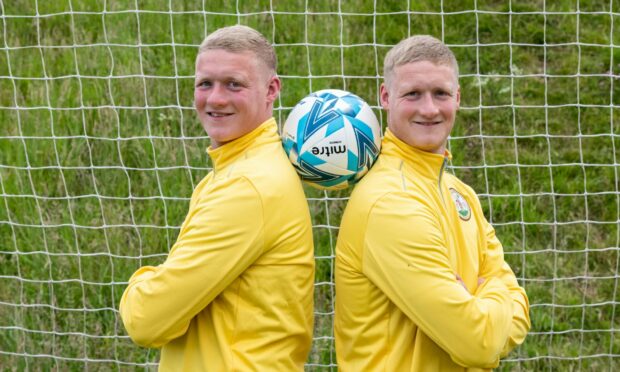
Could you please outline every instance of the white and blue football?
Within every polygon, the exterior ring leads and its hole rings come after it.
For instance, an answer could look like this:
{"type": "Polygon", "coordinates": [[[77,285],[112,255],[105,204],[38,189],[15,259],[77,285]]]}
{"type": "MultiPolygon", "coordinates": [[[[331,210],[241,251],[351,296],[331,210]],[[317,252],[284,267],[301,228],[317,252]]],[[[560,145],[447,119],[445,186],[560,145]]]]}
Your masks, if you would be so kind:
{"type": "Polygon", "coordinates": [[[327,89],[312,93],[301,100],[289,114],[282,130],[282,139],[284,148],[291,162],[303,181],[322,189],[341,189],[358,182],[374,163],[379,153],[381,142],[381,127],[373,111],[365,101],[350,92],[332,89],[327,89]]]}

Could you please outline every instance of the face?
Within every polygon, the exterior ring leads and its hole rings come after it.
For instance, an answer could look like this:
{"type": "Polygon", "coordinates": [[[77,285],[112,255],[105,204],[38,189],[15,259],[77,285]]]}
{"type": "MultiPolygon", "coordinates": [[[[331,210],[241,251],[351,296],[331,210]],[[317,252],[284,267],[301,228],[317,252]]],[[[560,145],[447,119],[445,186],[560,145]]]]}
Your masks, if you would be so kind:
{"type": "Polygon", "coordinates": [[[427,61],[418,61],[398,66],[394,69],[389,85],[382,84],[380,96],[383,108],[387,111],[388,119],[388,128],[401,140],[411,146],[426,152],[444,154],[447,139],[452,129],[460,101],[460,90],[455,73],[451,67],[440,65],[427,61]]]}
{"type": "Polygon", "coordinates": [[[234,53],[219,49],[205,51],[197,55],[194,97],[194,104],[203,127],[211,139],[211,147],[216,148],[240,137],[250,132],[272,116],[272,107],[280,89],[280,82],[277,76],[273,75],[263,63],[258,61],[253,52],[234,53]]]}

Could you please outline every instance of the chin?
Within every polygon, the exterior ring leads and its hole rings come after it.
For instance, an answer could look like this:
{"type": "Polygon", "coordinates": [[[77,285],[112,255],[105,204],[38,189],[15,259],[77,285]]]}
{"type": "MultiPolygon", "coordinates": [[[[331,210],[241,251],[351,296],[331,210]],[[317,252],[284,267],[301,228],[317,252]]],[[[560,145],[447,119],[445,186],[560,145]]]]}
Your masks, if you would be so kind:
{"type": "Polygon", "coordinates": [[[211,141],[215,141],[221,144],[222,143],[224,143],[230,141],[230,139],[226,136],[221,134],[223,133],[219,133],[211,131],[211,134],[208,130],[207,133],[207,134],[211,140],[211,141]]]}
{"type": "Polygon", "coordinates": [[[444,147],[441,145],[426,143],[418,143],[413,146],[414,147],[425,152],[438,153],[443,154],[443,151],[439,151],[444,147]]]}

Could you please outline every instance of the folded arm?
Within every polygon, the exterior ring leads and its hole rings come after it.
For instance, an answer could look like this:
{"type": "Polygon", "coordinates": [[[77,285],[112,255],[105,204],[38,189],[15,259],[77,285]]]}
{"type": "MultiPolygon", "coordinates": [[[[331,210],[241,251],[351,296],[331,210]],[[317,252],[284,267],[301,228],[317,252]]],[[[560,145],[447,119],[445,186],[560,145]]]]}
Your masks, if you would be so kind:
{"type": "Polygon", "coordinates": [[[486,249],[480,270],[480,276],[484,278],[496,278],[502,281],[508,290],[512,299],[513,305],[513,311],[510,332],[501,354],[501,358],[505,356],[515,347],[523,342],[530,328],[529,307],[529,301],[524,289],[520,287],[513,272],[504,259],[503,248],[496,236],[493,228],[489,223],[485,221],[486,235],[487,240],[486,249]]]}
{"type": "Polygon", "coordinates": [[[190,209],[177,240],[165,262],[157,267],[141,267],[131,278],[120,302],[120,313],[127,332],[136,343],[150,347],[159,347],[184,334],[188,328],[191,320],[200,312],[221,292],[259,257],[263,249],[263,213],[261,201],[250,182],[242,178],[222,187],[211,190],[208,196],[199,199],[190,209]]]}
{"type": "Polygon", "coordinates": [[[473,295],[458,283],[448,257],[445,239],[438,224],[438,216],[420,200],[415,203],[403,196],[388,195],[376,203],[369,218],[363,261],[363,273],[380,289],[428,336],[450,355],[455,362],[464,366],[490,368],[497,366],[500,353],[504,346],[510,330],[513,311],[510,293],[502,280],[493,277],[486,279],[473,295]],[[399,205],[398,210],[394,210],[393,205],[399,205]]]}

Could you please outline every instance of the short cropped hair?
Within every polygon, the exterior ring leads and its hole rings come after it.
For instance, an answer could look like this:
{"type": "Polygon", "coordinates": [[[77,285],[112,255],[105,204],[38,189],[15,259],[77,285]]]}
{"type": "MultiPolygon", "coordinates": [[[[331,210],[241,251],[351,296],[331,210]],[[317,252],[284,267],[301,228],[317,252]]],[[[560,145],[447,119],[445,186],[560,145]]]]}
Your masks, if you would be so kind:
{"type": "Polygon", "coordinates": [[[452,51],[441,41],[429,35],[415,35],[401,41],[388,52],[384,60],[384,78],[387,85],[389,85],[394,69],[399,66],[410,63],[421,61],[428,61],[438,65],[444,65],[450,67],[454,70],[456,78],[458,79],[458,63],[452,51]]]}
{"type": "Polygon", "coordinates": [[[253,52],[265,65],[271,72],[276,73],[277,67],[277,59],[274,48],[268,40],[259,32],[249,27],[241,25],[236,25],[218,29],[206,37],[201,44],[199,48],[199,53],[209,50],[223,50],[234,53],[253,52]]]}

